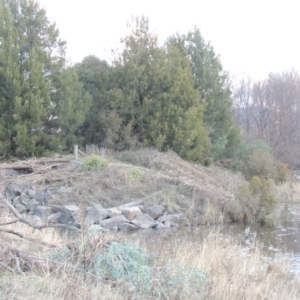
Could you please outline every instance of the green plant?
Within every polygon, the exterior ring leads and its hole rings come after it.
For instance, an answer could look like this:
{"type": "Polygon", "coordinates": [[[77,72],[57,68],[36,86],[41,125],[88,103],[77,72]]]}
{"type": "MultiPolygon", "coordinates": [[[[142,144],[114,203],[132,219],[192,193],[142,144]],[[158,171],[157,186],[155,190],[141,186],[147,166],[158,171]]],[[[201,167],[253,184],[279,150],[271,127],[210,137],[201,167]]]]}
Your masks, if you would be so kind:
{"type": "Polygon", "coordinates": [[[104,169],[108,166],[109,162],[105,159],[99,156],[95,155],[90,155],[92,156],[87,156],[82,162],[81,167],[83,170],[96,171],[100,171],[104,169]]]}
{"type": "Polygon", "coordinates": [[[143,171],[141,169],[133,167],[134,168],[130,168],[127,172],[127,175],[129,179],[129,182],[132,183],[137,183],[143,180],[145,175],[143,171]]]}
{"type": "Polygon", "coordinates": [[[277,200],[275,196],[275,188],[273,183],[271,180],[259,177],[260,176],[254,176],[250,181],[248,185],[243,185],[239,187],[236,194],[236,198],[239,200],[240,204],[239,210],[234,213],[239,214],[239,216],[235,216],[235,220],[254,222],[264,225],[268,223],[272,223],[272,219],[275,212],[275,209],[277,204],[277,200]]]}
{"type": "Polygon", "coordinates": [[[234,167],[242,173],[249,182],[253,176],[259,176],[259,177],[272,179],[276,182],[282,182],[286,181],[289,172],[287,166],[277,160],[273,155],[270,148],[264,142],[260,141],[256,141],[248,144],[242,144],[236,152],[234,163],[234,167]]]}

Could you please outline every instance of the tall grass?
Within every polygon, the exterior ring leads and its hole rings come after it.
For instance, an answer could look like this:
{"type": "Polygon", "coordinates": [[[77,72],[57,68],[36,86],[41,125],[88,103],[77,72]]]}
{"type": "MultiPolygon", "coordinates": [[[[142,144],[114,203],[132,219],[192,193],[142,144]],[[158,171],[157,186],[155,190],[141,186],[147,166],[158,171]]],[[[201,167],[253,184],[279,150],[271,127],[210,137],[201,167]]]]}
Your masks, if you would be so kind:
{"type": "Polygon", "coordinates": [[[68,239],[64,236],[58,235],[56,231],[48,230],[42,235],[38,232],[33,233],[28,231],[24,226],[11,225],[10,228],[20,231],[25,235],[30,235],[58,246],[55,250],[33,244],[3,233],[1,235],[2,243],[0,249],[1,262],[7,262],[16,273],[0,268],[0,299],[99,299],[100,294],[102,299],[242,299],[300,299],[300,281],[290,271],[288,261],[277,260],[275,253],[267,252],[265,248],[254,239],[250,245],[244,246],[234,237],[222,234],[217,230],[211,230],[206,236],[200,229],[194,231],[193,238],[176,234],[170,237],[163,232],[153,234],[151,238],[139,236],[128,236],[104,233],[95,234],[87,233],[84,240],[80,243],[78,238],[68,239]],[[11,251],[12,247],[19,248],[23,256],[19,258],[22,274],[17,274],[16,265],[11,251]],[[60,249],[65,256],[56,257],[53,253],[59,253],[60,249]],[[32,262],[30,266],[21,265],[23,261],[32,262]]]}

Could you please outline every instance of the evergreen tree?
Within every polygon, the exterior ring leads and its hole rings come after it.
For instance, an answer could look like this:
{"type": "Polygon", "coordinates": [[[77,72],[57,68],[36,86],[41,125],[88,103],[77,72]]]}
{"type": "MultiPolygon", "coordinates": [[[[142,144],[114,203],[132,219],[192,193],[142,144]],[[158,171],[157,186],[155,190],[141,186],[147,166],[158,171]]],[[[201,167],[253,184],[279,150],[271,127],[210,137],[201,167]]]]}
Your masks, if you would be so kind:
{"type": "Polygon", "coordinates": [[[204,161],[209,148],[209,141],[206,130],[203,124],[203,114],[204,106],[200,99],[199,93],[194,87],[193,76],[189,61],[174,44],[164,48],[158,46],[156,36],[150,33],[147,18],[136,19],[136,25],[133,29],[132,34],[123,40],[124,50],[116,63],[115,79],[118,84],[118,97],[115,97],[117,110],[125,125],[130,124],[135,135],[144,146],[154,146],[162,150],[172,149],[182,156],[192,160],[204,161]]]}
{"type": "Polygon", "coordinates": [[[204,122],[210,131],[209,135],[212,143],[212,155],[216,158],[233,155],[233,150],[239,141],[239,132],[236,126],[234,126],[233,119],[232,102],[230,96],[230,91],[225,85],[226,77],[223,71],[221,63],[210,44],[205,42],[198,28],[195,28],[194,31],[190,31],[187,35],[182,37],[185,42],[185,46],[192,65],[195,82],[195,88],[199,91],[201,99],[205,99],[206,103],[207,103],[204,115],[204,122]]]}
{"type": "MultiPolygon", "coordinates": [[[[56,105],[62,105],[64,101],[61,97],[58,101],[57,95],[59,81],[63,84],[60,73],[64,70],[65,60],[65,42],[59,38],[59,33],[54,24],[50,23],[46,16],[45,10],[41,9],[38,3],[31,0],[0,0],[0,128],[0,154],[19,156],[41,155],[47,150],[54,150],[58,143],[54,128],[50,128],[51,121],[58,117],[52,114],[56,105]]],[[[66,93],[60,93],[65,98],[66,93]]]]}

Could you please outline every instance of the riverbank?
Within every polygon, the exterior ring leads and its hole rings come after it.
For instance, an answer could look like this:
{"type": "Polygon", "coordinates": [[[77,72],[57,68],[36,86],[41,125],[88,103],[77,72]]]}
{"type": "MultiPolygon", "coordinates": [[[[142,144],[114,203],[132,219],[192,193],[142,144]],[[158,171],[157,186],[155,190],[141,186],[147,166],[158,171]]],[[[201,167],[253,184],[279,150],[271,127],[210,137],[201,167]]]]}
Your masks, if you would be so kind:
{"type": "MultiPolygon", "coordinates": [[[[52,228],[35,230],[20,222],[0,227],[0,298],[9,299],[100,299],[132,299],[300,299],[299,277],[291,273],[288,260],[279,260],[254,238],[249,245],[242,244],[237,238],[213,229],[200,238],[203,232],[199,231],[192,241],[173,234],[170,239],[166,230],[158,230],[151,236],[146,238],[139,234],[129,235],[125,233],[105,232],[83,226],[76,235],[67,236],[52,228]]],[[[204,167],[186,162],[173,153],[162,153],[153,150],[145,149],[140,151],[119,153],[114,156],[106,156],[105,166],[97,170],[83,168],[70,157],[55,157],[2,164],[0,170],[2,192],[9,183],[23,187],[22,192],[34,191],[38,194],[46,190],[51,196],[47,201],[52,205],[76,205],[80,208],[100,203],[104,208],[115,207],[137,200],[145,206],[162,205],[169,214],[180,214],[184,216],[181,226],[206,226],[241,221],[250,226],[255,219],[250,215],[260,209],[260,199],[266,194],[249,194],[251,184],[240,175],[218,167],[204,167]]],[[[299,204],[300,184],[292,180],[279,185],[270,184],[267,196],[272,195],[273,211],[263,211],[271,224],[281,224],[292,217],[290,207],[299,204]]],[[[1,217],[1,225],[15,220],[4,208],[1,217]]]]}
{"type": "Polygon", "coordinates": [[[163,230],[149,237],[121,235],[116,233],[85,233],[76,238],[60,234],[54,229],[46,229],[41,232],[33,232],[22,224],[15,224],[8,227],[40,242],[35,243],[1,233],[1,263],[5,263],[10,269],[0,271],[0,299],[83,299],[161,299],[290,299],[300,299],[300,280],[289,271],[289,260],[276,260],[257,240],[247,247],[232,236],[220,233],[219,229],[213,229],[200,238],[201,230],[199,230],[199,240],[196,236],[192,242],[182,236],[166,236],[163,230]]]}

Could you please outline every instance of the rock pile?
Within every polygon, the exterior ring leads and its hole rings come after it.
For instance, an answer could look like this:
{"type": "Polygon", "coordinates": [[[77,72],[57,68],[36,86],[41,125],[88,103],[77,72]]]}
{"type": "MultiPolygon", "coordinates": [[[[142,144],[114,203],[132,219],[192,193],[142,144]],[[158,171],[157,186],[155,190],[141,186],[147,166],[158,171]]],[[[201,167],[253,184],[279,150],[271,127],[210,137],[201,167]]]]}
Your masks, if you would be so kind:
{"type": "Polygon", "coordinates": [[[78,206],[73,204],[60,206],[51,204],[52,193],[47,189],[40,191],[25,188],[19,185],[10,184],[5,187],[5,196],[13,205],[20,214],[25,214],[34,218],[36,222],[50,224],[62,224],[74,226],[80,228],[85,224],[89,227],[94,228],[96,224],[99,228],[114,230],[130,231],[132,230],[154,228],[159,229],[177,226],[182,220],[183,215],[179,214],[173,215],[169,213],[163,205],[156,205],[145,207],[142,202],[131,202],[117,207],[109,208],[103,208],[101,204],[94,204],[90,207],[87,207],[83,209],[78,206]]]}

